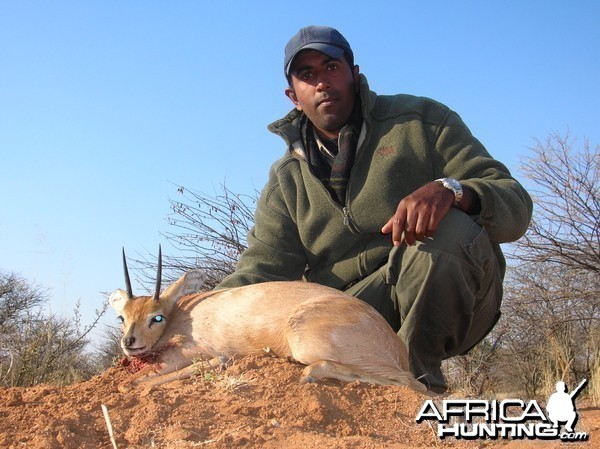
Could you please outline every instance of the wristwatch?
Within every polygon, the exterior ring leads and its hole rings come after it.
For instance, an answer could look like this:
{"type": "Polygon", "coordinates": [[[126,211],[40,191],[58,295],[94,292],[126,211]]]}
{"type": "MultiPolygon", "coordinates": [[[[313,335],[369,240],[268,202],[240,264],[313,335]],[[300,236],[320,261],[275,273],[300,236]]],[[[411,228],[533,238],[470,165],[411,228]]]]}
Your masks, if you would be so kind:
{"type": "Polygon", "coordinates": [[[454,197],[455,197],[453,205],[457,205],[461,200],[463,196],[463,189],[459,181],[455,179],[451,178],[441,178],[434,181],[439,182],[446,188],[450,190],[454,193],[454,197]]]}

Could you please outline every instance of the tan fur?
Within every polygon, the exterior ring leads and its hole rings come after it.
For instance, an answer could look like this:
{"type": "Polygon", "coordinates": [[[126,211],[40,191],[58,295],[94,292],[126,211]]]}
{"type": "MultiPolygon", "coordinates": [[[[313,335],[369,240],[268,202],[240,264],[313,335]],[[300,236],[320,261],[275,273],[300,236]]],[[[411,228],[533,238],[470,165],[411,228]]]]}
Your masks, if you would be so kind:
{"type": "Polygon", "coordinates": [[[157,363],[144,368],[136,377],[132,384],[142,384],[148,388],[166,382],[187,377],[198,371],[223,367],[235,356],[243,356],[267,350],[280,357],[293,359],[307,366],[300,382],[309,382],[322,378],[334,378],[346,381],[358,380],[378,384],[405,385],[419,391],[425,391],[425,387],[408,372],[408,355],[404,344],[379,314],[367,304],[334,289],[306,282],[269,282],[237,288],[182,296],[193,287],[199,287],[199,272],[192,271],[181,278],[160,295],[159,302],[150,297],[127,298],[125,292],[118,290],[111,295],[110,303],[124,320],[121,344],[125,355],[150,359],[157,363]],[[161,322],[151,321],[158,314],[166,318],[161,322]]]}

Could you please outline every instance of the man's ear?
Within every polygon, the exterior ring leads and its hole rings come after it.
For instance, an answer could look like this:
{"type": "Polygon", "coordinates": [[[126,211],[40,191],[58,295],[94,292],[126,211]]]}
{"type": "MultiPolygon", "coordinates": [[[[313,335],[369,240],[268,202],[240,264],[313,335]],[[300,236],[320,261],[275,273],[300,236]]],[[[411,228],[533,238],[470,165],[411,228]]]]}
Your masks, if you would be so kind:
{"type": "Polygon", "coordinates": [[[360,91],[360,79],[359,75],[360,71],[358,64],[353,67],[353,76],[355,88],[355,91],[358,92],[360,91]]]}
{"type": "Polygon", "coordinates": [[[297,96],[293,88],[289,87],[285,89],[285,95],[291,100],[295,107],[298,111],[302,111],[302,107],[300,105],[298,101],[297,96]]]}

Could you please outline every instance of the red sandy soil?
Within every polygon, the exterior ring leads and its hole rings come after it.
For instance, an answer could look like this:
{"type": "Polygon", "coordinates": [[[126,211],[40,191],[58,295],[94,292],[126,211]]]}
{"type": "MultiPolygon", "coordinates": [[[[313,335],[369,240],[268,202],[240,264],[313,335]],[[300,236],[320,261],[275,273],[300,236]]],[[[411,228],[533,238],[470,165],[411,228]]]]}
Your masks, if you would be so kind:
{"type": "Polygon", "coordinates": [[[149,392],[120,393],[117,386],[131,375],[125,367],[114,367],[88,381],[62,387],[43,385],[30,388],[0,389],[0,447],[44,449],[63,448],[113,448],[100,404],[106,405],[114,431],[114,437],[119,448],[287,448],[394,448],[399,449],[433,447],[483,448],[490,447],[552,449],[566,447],[600,447],[600,410],[577,403],[580,416],[576,431],[586,431],[590,437],[587,443],[561,443],[557,441],[507,441],[439,439],[428,422],[416,423],[414,419],[428,397],[402,387],[369,385],[356,382],[345,384],[334,380],[302,385],[298,383],[302,366],[266,356],[254,356],[237,361],[224,373],[206,375],[162,385],[149,392]]]}

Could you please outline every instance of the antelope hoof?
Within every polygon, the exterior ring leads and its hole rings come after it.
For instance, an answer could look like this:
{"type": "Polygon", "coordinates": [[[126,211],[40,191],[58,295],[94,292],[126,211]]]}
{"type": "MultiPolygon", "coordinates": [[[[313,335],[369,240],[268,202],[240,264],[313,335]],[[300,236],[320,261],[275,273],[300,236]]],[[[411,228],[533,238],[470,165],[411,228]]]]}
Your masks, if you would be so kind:
{"type": "Polygon", "coordinates": [[[305,375],[301,377],[299,382],[300,384],[313,383],[317,382],[317,379],[313,377],[308,375],[305,375]]]}

